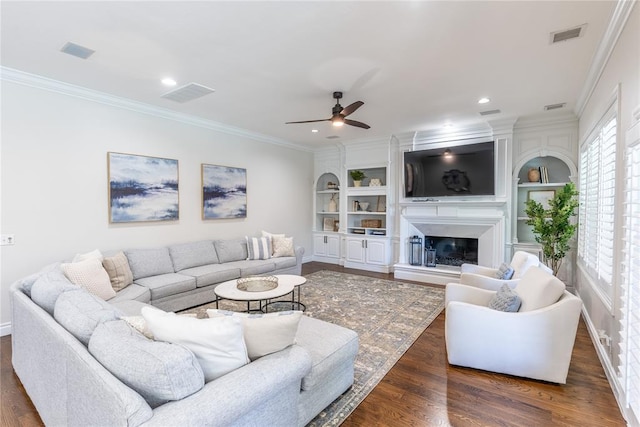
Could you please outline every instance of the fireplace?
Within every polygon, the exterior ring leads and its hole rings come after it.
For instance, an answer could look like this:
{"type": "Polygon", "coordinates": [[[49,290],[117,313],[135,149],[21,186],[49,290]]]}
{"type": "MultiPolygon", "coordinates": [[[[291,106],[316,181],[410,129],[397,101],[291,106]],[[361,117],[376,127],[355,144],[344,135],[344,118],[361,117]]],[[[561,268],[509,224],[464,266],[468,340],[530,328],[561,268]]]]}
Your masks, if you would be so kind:
{"type": "Polygon", "coordinates": [[[435,265],[460,266],[464,263],[478,264],[478,238],[472,238],[440,237],[438,236],[425,236],[425,250],[431,248],[435,250],[435,265]]]}

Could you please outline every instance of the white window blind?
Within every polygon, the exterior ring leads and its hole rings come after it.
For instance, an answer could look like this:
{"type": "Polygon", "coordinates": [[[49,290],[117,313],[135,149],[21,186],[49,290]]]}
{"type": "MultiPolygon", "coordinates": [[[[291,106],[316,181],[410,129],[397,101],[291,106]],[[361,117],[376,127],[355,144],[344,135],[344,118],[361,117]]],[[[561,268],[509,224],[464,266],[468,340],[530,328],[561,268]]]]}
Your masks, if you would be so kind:
{"type": "Polygon", "coordinates": [[[587,272],[599,288],[599,293],[610,306],[613,292],[614,226],[615,185],[616,135],[617,119],[613,107],[604,117],[601,123],[582,146],[580,154],[580,177],[578,255],[587,272]]]}
{"type": "Polygon", "coordinates": [[[620,379],[625,391],[627,405],[631,408],[636,417],[640,417],[640,139],[634,145],[629,147],[626,152],[624,192],[623,236],[622,286],[621,299],[622,315],[621,324],[620,379]]]}

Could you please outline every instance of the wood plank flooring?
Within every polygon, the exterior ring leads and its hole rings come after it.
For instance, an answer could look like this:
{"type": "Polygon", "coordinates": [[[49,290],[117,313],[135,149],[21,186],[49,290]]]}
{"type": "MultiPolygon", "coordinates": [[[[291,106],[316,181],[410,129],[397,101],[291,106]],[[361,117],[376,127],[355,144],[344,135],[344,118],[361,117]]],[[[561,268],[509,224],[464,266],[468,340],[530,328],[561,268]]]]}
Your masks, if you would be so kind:
{"type": "MultiPolygon", "coordinates": [[[[598,359],[584,323],[580,323],[568,378],[566,385],[558,385],[448,365],[444,339],[444,312],[425,331],[384,378],[342,425],[346,427],[359,426],[605,426],[622,426],[626,425],[598,359]]],[[[1,426],[41,426],[42,422],[11,367],[11,345],[9,336],[0,338],[1,426]]],[[[383,278],[393,279],[392,275],[345,269],[338,266],[312,262],[303,265],[303,275],[324,269],[383,278]]]]}

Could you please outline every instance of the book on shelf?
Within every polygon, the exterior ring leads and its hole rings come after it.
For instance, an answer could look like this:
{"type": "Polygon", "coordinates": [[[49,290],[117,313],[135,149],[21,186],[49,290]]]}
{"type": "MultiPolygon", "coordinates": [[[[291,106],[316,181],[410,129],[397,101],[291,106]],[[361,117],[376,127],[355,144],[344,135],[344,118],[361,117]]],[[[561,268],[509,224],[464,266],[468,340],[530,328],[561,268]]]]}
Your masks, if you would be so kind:
{"type": "Polygon", "coordinates": [[[549,183],[548,170],[546,166],[541,166],[539,167],[540,177],[540,182],[543,183],[549,183]]]}

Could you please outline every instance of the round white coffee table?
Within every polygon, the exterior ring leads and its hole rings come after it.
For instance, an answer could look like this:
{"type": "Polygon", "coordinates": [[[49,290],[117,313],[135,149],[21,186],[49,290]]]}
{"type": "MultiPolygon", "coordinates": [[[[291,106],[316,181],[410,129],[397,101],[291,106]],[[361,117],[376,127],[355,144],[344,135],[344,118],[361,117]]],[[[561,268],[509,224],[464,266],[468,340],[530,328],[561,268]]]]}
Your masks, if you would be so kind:
{"type": "Polygon", "coordinates": [[[292,275],[275,275],[278,279],[278,287],[265,291],[245,291],[237,288],[237,279],[235,279],[221,283],[215,287],[214,292],[219,298],[236,301],[247,301],[247,312],[256,311],[261,311],[268,312],[268,301],[275,298],[281,297],[290,293],[292,294],[292,302],[294,302],[294,288],[305,282],[304,277],[292,275]],[[255,310],[251,310],[251,302],[258,302],[259,308],[255,310]]]}
{"type": "Polygon", "coordinates": [[[281,275],[274,275],[278,278],[279,282],[284,282],[292,284],[294,288],[292,295],[291,301],[284,301],[284,300],[269,302],[266,305],[270,311],[279,311],[298,310],[305,311],[306,307],[300,300],[301,288],[299,288],[307,282],[306,277],[295,275],[281,275]]]}

